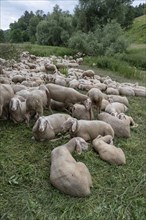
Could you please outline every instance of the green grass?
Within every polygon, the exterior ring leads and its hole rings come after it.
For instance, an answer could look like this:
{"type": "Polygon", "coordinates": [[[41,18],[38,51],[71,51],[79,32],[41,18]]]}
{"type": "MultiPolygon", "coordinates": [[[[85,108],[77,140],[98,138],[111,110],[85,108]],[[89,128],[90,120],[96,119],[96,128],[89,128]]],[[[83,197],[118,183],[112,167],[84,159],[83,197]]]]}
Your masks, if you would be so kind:
{"type": "Polygon", "coordinates": [[[36,55],[37,56],[44,56],[42,57],[47,56],[54,55],[59,56],[70,55],[74,55],[75,53],[75,51],[69,48],[64,47],[50,46],[45,46],[34,44],[19,44],[18,46],[21,48],[26,49],[32,54],[36,55]]]}
{"type": "Polygon", "coordinates": [[[31,139],[32,133],[32,127],[35,121],[31,121],[31,125],[28,129],[24,123],[17,125],[10,121],[0,121],[0,165],[1,169],[0,182],[0,216],[1,220],[49,220],[74,220],[78,219],[89,220],[104,220],[125,219],[144,220],[146,215],[145,202],[145,153],[146,139],[145,132],[146,128],[145,121],[146,116],[145,109],[145,98],[134,97],[129,99],[130,103],[128,115],[131,115],[139,126],[131,131],[131,136],[129,139],[119,138],[115,138],[114,142],[117,147],[121,147],[124,151],[126,156],[127,164],[123,166],[116,166],[110,165],[100,159],[97,153],[92,149],[91,144],[88,151],[80,155],[73,154],[76,160],[84,162],[88,167],[93,179],[93,188],[91,194],[88,198],[74,198],[61,193],[50,184],[49,177],[51,160],[50,160],[51,150],[69,140],[62,136],[62,140],[54,142],[36,142],[31,139]]]}
{"type": "Polygon", "coordinates": [[[97,57],[85,57],[84,62],[84,64],[86,64],[90,66],[95,66],[99,68],[107,70],[111,70],[111,71],[115,72],[115,74],[122,76],[126,78],[133,79],[144,79],[145,75],[145,73],[144,73],[140,70],[134,66],[130,66],[127,61],[121,60],[124,58],[118,57],[113,57],[103,56],[99,56],[97,57]]]}
{"type": "Polygon", "coordinates": [[[131,42],[138,43],[146,43],[146,15],[142,15],[144,16],[141,16],[135,19],[133,24],[131,28],[130,29],[126,31],[125,35],[131,42]]]}

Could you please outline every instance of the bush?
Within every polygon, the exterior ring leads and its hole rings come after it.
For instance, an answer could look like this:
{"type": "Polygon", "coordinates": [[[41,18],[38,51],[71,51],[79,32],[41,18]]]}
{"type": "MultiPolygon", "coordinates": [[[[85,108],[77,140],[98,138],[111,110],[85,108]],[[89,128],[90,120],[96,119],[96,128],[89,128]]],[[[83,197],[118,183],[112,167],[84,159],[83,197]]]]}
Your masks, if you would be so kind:
{"type": "Polygon", "coordinates": [[[75,34],[70,38],[68,46],[79,50],[82,52],[86,53],[88,55],[108,55],[112,56],[116,53],[121,53],[125,52],[128,46],[128,43],[126,39],[124,38],[122,29],[121,28],[119,24],[114,21],[112,21],[102,28],[98,27],[96,29],[94,32],[90,32],[87,34],[80,31],[75,34]]]}
{"type": "Polygon", "coordinates": [[[20,55],[22,51],[22,49],[17,46],[16,46],[13,44],[0,44],[0,57],[4,59],[13,59],[18,61],[20,57],[20,55]]]}

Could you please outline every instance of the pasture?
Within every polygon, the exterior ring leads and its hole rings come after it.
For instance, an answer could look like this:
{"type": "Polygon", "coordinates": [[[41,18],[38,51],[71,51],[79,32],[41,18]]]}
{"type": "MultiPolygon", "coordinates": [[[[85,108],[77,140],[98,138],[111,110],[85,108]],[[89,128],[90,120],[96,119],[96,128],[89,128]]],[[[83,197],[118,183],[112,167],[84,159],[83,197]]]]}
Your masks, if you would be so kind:
{"type": "MultiPolygon", "coordinates": [[[[127,97],[130,103],[128,113],[135,121],[139,126],[131,130],[131,137],[127,139],[121,138],[114,138],[114,145],[122,148],[126,156],[126,165],[122,166],[118,166],[110,165],[100,159],[98,155],[93,149],[91,143],[88,151],[78,155],[75,152],[73,155],[76,160],[85,163],[89,169],[93,180],[93,186],[90,197],[84,198],[74,198],[61,193],[50,184],[49,177],[51,160],[50,159],[51,151],[56,147],[70,140],[63,135],[59,141],[52,141],[38,142],[31,139],[32,135],[32,128],[35,121],[31,120],[30,127],[26,127],[26,124],[22,123],[17,125],[10,121],[0,121],[0,159],[1,163],[0,188],[0,216],[2,220],[14,220],[18,219],[27,220],[70,220],[80,219],[89,220],[106,219],[110,220],[117,219],[132,219],[141,220],[145,219],[146,214],[145,205],[145,164],[146,126],[146,114],[145,109],[146,105],[145,98],[141,97],[127,97]]],[[[125,82],[128,80],[120,74],[119,82],[125,82]]],[[[102,75],[110,76],[110,72],[101,70],[102,75]]],[[[45,110],[45,116],[51,113],[45,110]]],[[[139,85],[144,83],[139,79],[139,85]]]]}
{"type": "Polygon", "coordinates": [[[60,145],[68,141],[69,140],[62,137],[61,141],[51,142],[38,142],[31,140],[32,133],[31,130],[34,122],[32,120],[30,128],[26,128],[25,124],[14,125],[14,123],[10,121],[0,122],[0,139],[1,179],[0,184],[1,194],[0,192],[1,200],[0,206],[1,212],[1,219],[88,219],[139,219],[139,215],[143,219],[145,219],[145,148],[146,141],[145,132],[145,102],[144,98],[130,98],[130,107],[128,112],[135,120],[139,124],[138,128],[133,129],[130,139],[115,139],[114,143],[117,147],[121,147],[124,151],[126,156],[127,164],[119,167],[108,164],[100,159],[97,153],[92,149],[92,145],[90,145],[89,151],[80,155],[74,154],[75,160],[84,162],[88,167],[93,179],[93,188],[89,198],[73,198],[61,193],[51,185],[49,181],[50,159],[51,150],[60,145]]]}

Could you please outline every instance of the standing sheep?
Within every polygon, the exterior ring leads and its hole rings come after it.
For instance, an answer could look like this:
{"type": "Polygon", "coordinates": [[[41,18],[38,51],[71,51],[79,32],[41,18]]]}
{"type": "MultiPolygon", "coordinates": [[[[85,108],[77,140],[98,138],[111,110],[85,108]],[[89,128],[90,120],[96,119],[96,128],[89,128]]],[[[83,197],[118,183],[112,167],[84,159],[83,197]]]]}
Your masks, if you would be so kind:
{"type": "Polygon", "coordinates": [[[72,196],[81,197],[89,196],[90,192],[90,187],[92,187],[92,179],[89,171],[85,164],[80,162],[76,162],[76,160],[72,157],[71,152],[76,151],[80,154],[83,150],[87,150],[88,146],[86,142],[81,138],[79,137],[75,137],[77,138],[73,138],[67,143],[54,149],[51,154],[51,165],[50,178],[51,184],[63,193],[67,194],[72,196]]]}
{"type": "Polygon", "coordinates": [[[88,110],[84,107],[86,106],[76,103],[78,104],[74,104],[71,108],[71,113],[72,117],[76,118],[77,119],[92,120],[94,119],[93,110],[92,112],[92,107],[88,110]]]}
{"type": "Polygon", "coordinates": [[[12,98],[11,99],[9,103],[9,107],[10,117],[13,121],[15,123],[23,122],[26,118],[25,119],[26,109],[26,101],[23,97],[15,96],[12,98]]]}
{"type": "Polygon", "coordinates": [[[80,103],[84,104],[87,109],[90,109],[91,103],[91,101],[88,96],[84,95],[72,88],[69,88],[62,86],[49,83],[50,84],[46,84],[46,86],[48,89],[50,93],[51,98],[55,100],[56,101],[62,102],[66,104],[68,107],[68,104],[73,103],[71,104],[80,103]]]}
{"type": "Polygon", "coordinates": [[[1,118],[3,112],[5,116],[5,119],[9,118],[8,117],[9,102],[12,97],[14,96],[14,92],[11,86],[12,85],[6,84],[0,84],[0,116],[1,118]]]}
{"type": "Polygon", "coordinates": [[[103,96],[102,92],[98,89],[97,88],[93,88],[89,90],[87,94],[90,98],[92,102],[92,104],[96,106],[98,114],[99,112],[100,114],[101,109],[103,96]]]}
{"type": "Polygon", "coordinates": [[[27,123],[29,123],[30,118],[30,114],[35,112],[36,113],[35,117],[38,118],[38,117],[43,115],[43,108],[46,107],[50,110],[51,110],[50,105],[50,94],[47,88],[43,85],[38,88],[40,89],[32,90],[30,93],[27,99],[26,100],[26,115],[27,123]]]}

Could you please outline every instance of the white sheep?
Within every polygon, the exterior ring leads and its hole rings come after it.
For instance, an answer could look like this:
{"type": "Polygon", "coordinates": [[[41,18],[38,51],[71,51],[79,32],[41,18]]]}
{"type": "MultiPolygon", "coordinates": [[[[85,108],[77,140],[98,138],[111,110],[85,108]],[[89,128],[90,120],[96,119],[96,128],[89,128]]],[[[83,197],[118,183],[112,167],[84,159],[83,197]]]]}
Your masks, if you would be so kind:
{"type": "Polygon", "coordinates": [[[26,101],[23,97],[15,96],[12,98],[11,99],[9,103],[9,109],[10,117],[13,121],[15,123],[23,122],[26,118],[25,119],[26,109],[26,101]]]}
{"type": "Polygon", "coordinates": [[[94,78],[95,72],[92,70],[87,70],[83,72],[82,76],[83,78],[86,77],[94,78]]]}
{"type": "Polygon", "coordinates": [[[94,118],[92,107],[88,110],[84,107],[86,106],[77,103],[75,104],[71,107],[71,113],[72,117],[73,117],[77,119],[91,120],[95,119],[94,118]]]}
{"type": "Polygon", "coordinates": [[[62,130],[62,124],[71,116],[67,114],[56,113],[48,116],[43,116],[39,117],[35,124],[34,125],[32,130],[34,139],[39,141],[50,140],[55,138],[56,134],[60,133],[62,130]]]}
{"type": "Polygon", "coordinates": [[[72,157],[71,153],[76,150],[79,154],[83,151],[81,150],[86,150],[88,149],[88,145],[82,138],[79,137],[73,138],[67,143],[54,149],[51,153],[51,161],[50,180],[51,184],[63,193],[73,196],[80,197],[90,196],[90,189],[92,186],[92,179],[89,171],[85,164],[81,162],[76,162],[76,160],[72,157]]]}
{"type": "Polygon", "coordinates": [[[101,109],[102,102],[103,96],[102,92],[98,89],[97,88],[93,88],[89,90],[87,94],[91,100],[92,101],[92,105],[95,105],[98,113],[100,113],[101,109]]]}
{"type": "Polygon", "coordinates": [[[138,124],[135,123],[132,117],[124,114],[125,113],[119,113],[121,114],[117,114],[116,117],[120,118],[119,119],[124,121],[125,119],[127,122],[131,127],[132,128],[138,127],[138,124]]]}
{"type": "Polygon", "coordinates": [[[11,86],[12,85],[6,84],[0,84],[0,118],[2,115],[4,111],[5,118],[3,119],[7,119],[8,117],[9,102],[12,97],[14,96],[14,92],[11,86]]]}
{"type": "Polygon", "coordinates": [[[125,155],[122,149],[120,148],[115,147],[115,146],[110,143],[112,139],[112,138],[109,134],[108,136],[104,136],[104,137],[99,136],[95,139],[93,140],[92,145],[93,143],[93,147],[99,154],[100,158],[106,161],[111,164],[121,165],[126,164],[126,160],[125,155]]]}
{"type": "Polygon", "coordinates": [[[84,104],[87,109],[90,109],[91,103],[91,101],[87,95],[82,94],[74,89],[73,88],[69,88],[62,86],[49,83],[50,84],[46,84],[46,86],[48,89],[50,93],[51,98],[57,101],[62,102],[66,104],[68,107],[68,104],[73,103],[71,104],[80,103],[84,104]]]}
{"type": "Polygon", "coordinates": [[[117,102],[122,103],[128,107],[129,106],[129,102],[126,96],[112,95],[108,95],[107,99],[110,103],[115,102],[117,102]]]}
{"type": "Polygon", "coordinates": [[[119,113],[117,114],[124,112],[126,112],[128,110],[127,106],[126,106],[122,103],[117,102],[113,102],[113,103],[108,104],[105,109],[105,113],[106,112],[110,114],[115,113],[119,113]]]}
{"type": "Polygon", "coordinates": [[[98,115],[98,119],[107,123],[110,124],[114,131],[115,135],[115,136],[119,137],[123,137],[127,138],[130,137],[130,128],[129,123],[125,120],[121,120],[118,118],[108,113],[104,112],[103,112],[98,115]]]}
{"type": "Polygon", "coordinates": [[[78,120],[74,118],[68,118],[64,123],[62,127],[64,133],[65,132],[69,131],[71,137],[77,136],[81,137],[85,140],[87,141],[95,139],[98,135],[108,135],[108,134],[114,137],[114,132],[111,126],[107,123],[102,121],[96,120],[90,120],[92,121],[86,120],[78,120]]]}
{"type": "Polygon", "coordinates": [[[50,94],[47,88],[43,85],[38,88],[40,89],[32,90],[30,93],[27,99],[26,100],[26,113],[27,125],[29,122],[30,118],[30,114],[35,112],[36,113],[35,117],[38,118],[38,117],[43,115],[43,110],[46,106],[51,112],[50,102],[51,98],[50,100],[50,94]]]}

